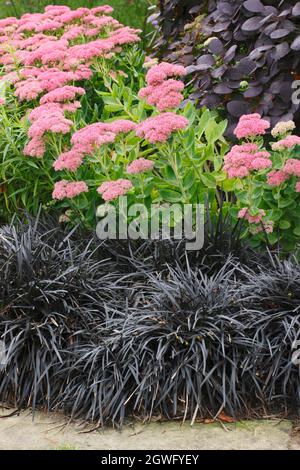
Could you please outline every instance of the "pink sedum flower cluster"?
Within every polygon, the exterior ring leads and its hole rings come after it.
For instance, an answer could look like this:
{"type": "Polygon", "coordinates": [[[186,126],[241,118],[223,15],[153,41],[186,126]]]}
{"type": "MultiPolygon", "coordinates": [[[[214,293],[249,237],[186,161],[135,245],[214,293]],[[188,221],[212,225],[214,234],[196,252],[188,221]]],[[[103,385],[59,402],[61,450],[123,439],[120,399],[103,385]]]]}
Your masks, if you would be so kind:
{"type": "Polygon", "coordinates": [[[184,88],[184,84],[169,77],[180,77],[185,75],[185,68],[181,66],[166,63],[163,62],[150,68],[146,76],[147,87],[141,89],[139,93],[139,97],[145,99],[148,104],[157,107],[159,111],[164,111],[168,109],[176,108],[181,102],[183,98],[182,91],[184,88]]]}
{"type": "Polygon", "coordinates": [[[253,113],[255,114],[244,115],[240,118],[239,122],[234,132],[234,133],[238,139],[248,138],[255,137],[261,135],[266,135],[266,130],[270,128],[270,123],[262,118],[258,113],[253,113]]]}
{"type": "Polygon", "coordinates": [[[54,163],[53,166],[56,171],[65,170],[76,171],[82,163],[84,156],[91,155],[102,145],[114,142],[118,134],[123,133],[127,133],[135,129],[136,125],[132,121],[119,119],[111,123],[95,123],[87,126],[74,133],[71,139],[72,147],[69,151],[62,153],[54,163]]]}
{"type": "Polygon", "coordinates": [[[130,174],[137,174],[145,172],[153,169],[154,163],[153,161],[145,159],[146,158],[140,158],[131,162],[127,167],[127,173],[130,174]]]}
{"type": "MultiPolygon", "coordinates": [[[[53,164],[54,170],[76,172],[88,156],[94,155],[101,146],[114,143],[119,135],[134,132],[139,137],[153,143],[166,142],[173,132],[186,128],[188,121],[185,117],[169,112],[162,111],[175,108],[182,102],[184,83],[178,79],[185,75],[185,67],[164,62],[158,64],[156,59],[147,59],[146,87],[140,90],[139,96],[155,107],[160,113],[138,123],[124,119],[119,119],[112,122],[98,122],[88,125],[74,132],[75,124],[72,114],[81,106],[80,99],[85,93],[83,81],[91,79],[97,61],[111,58],[115,54],[121,52],[123,46],[140,41],[139,31],[123,25],[109,15],[113,11],[110,6],[101,6],[89,9],[84,7],[74,10],[62,5],[48,5],[42,13],[26,14],[19,18],[7,18],[0,21],[0,65],[4,72],[0,80],[7,80],[13,84],[15,96],[22,102],[29,101],[34,107],[28,115],[30,126],[28,133],[29,140],[24,149],[24,154],[32,157],[41,158],[45,154],[48,144],[54,140],[50,134],[70,135],[70,147],[60,143],[57,147],[63,150],[53,164]],[[83,86],[76,86],[77,81],[83,86]]],[[[89,190],[84,181],[75,182],[64,179],[55,184],[53,192],[53,199],[61,200],[74,197],[89,190]]],[[[105,201],[113,200],[129,191],[134,186],[128,179],[119,179],[115,181],[107,181],[98,188],[98,192],[105,201]]],[[[127,175],[133,175],[152,170],[155,162],[142,158],[138,158],[127,165],[127,175]]],[[[117,77],[125,72],[112,71],[111,75],[117,77]]]]}
{"type": "Polygon", "coordinates": [[[257,224],[261,222],[263,217],[266,215],[265,211],[261,209],[259,210],[259,214],[255,216],[250,215],[249,209],[248,208],[244,208],[240,210],[238,214],[238,218],[245,219],[250,223],[257,224]]]}
{"type": "Polygon", "coordinates": [[[300,145],[300,137],[295,135],[290,135],[281,140],[280,140],[272,145],[272,149],[275,151],[281,151],[285,149],[290,149],[296,146],[296,145],[300,145]]]}
{"type": "Polygon", "coordinates": [[[229,178],[244,178],[250,175],[251,172],[255,170],[264,170],[272,167],[272,162],[270,159],[270,153],[266,151],[260,151],[258,145],[249,143],[249,144],[236,145],[232,147],[231,151],[225,156],[224,161],[224,169],[227,173],[229,178]]]}
{"type": "Polygon", "coordinates": [[[136,130],[137,136],[141,137],[147,140],[151,143],[163,142],[167,141],[170,136],[172,132],[180,130],[186,128],[190,122],[184,117],[171,112],[167,112],[149,118],[137,125],[136,130]]]}
{"type": "MultiPolygon", "coordinates": [[[[270,186],[276,187],[280,186],[287,181],[292,177],[300,178],[300,160],[293,158],[288,158],[280,170],[275,170],[271,172],[267,175],[267,181],[270,186]]],[[[298,193],[299,186],[299,182],[297,182],[295,189],[298,193]]],[[[296,135],[291,137],[297,137],[296,135]]]]}
{"type": "Polygon", "coordinates": [[[62,200],[66,198],[73,198],[84,192],[88,192],[88,188],[85,182],[81,181],[75,182],[71,182],[66,180],[62,180],[56,183],[55,184],[54,189],[52,195],[53,199],[62,200]]]}
{"type": "Polygon", "coordinates": [[[121,196],[125,195],[127,192],[133,188],[132,182],[126,179],[119,179],[114,181],[109,181],[102,183],[100,187],[97,190],[99,194],[101,194],[102,198],[106,201],[110,201],[116,199],[121,196]]]}
{"type": "Polygon", "coordinates": [[[262,220],[264,219],[262,218],[266,216],[266,212],[262,209],[259,209],[257,215],[251,215],[249,210],[246,206],[239,211],[238,216],[239,219],[244,219],[248,221],[251,226],[251,230],[250,228],[251,233],[256,234],[260,233],[264,231],[268,234],[273,233],[274,227],[274,222],[270,220],[266,221],[262,220]]]}

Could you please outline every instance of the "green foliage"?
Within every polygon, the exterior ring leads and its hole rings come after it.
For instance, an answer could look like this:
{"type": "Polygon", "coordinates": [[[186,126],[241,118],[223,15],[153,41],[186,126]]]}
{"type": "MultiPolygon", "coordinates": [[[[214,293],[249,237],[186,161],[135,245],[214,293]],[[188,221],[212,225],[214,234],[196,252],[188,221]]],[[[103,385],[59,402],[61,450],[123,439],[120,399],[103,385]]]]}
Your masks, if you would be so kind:
{"type": "MultiPolygon", "coordinates": [[[[22,152],[25,145],[29,122],[25,115],[33,104],[21,105],[13,97],[13,89],[9,88],[6,93],[6,105],[0,108],[0,116],[3,124],[0,130],[3,158],[0,164],[0,173],[3,190],[0,197],[3,201],[3,213],[8,215],[23,208],[31,214],[36,214],[41,203],[47,209],[57,208],[61,213],[67,211],[68,217],[75,221],[80,221],[91,227],[95,225],[95,215],[97,206],[101,205],[101,199],[96,190],[104,181],[127,177],[126,168],[131,161],[141,157],[154,161],[154,171],[130,176],[134,189],[130,192],[128,204],[139,202],[145,205],[171,203],[202,203],[209,201],[213,210],[217,211],[225,175],[222,169],[223,156],[227,149],[223,134],[226,128],[226,121],[219,121],[216,114],[207,110],[198,110],[189,102],[180,113],[190,121],[187,130],[174,133],[166,143],[152,144],[138,137],[132,132],[119,138],[116,143],[103,146],[88,159],[88,163],[81,166],[76,173],[76,180],[84,180],[89,187],[89,192],[71,200],[53,201],[51,196],[55,182],[64,179],[74,179],[74,175],[67,171],[55,172],[52,166],[62,149],[70,146],[69,137],[58,134],[49,134],[47,138],[47,151],[44,157],[39,159],[24,156],[22,152]]],[[[145,83],[144,56],[136,46],[109,60],[100,59],[94,65],[94,73],[90,81],[84,83],[86,94],[81,101],[81,109],[77,111],[74,121],[74,130],[95,122],[110,121],[117,119],[129,119],[137,123],[156,113],[154,109],[138,98],[138,91],[145,83]],[[110,71],[118,71],[114,75],[110,71]]]]}
{"type": "Polygon", "coordinates": [[[55,0],[50,1],[44,0],[12,0],[8,2],[1,0],[0,7],[0,17],[12,16],[16,16],[18,17],[28,12],[38,12],[43,10],[46,5],[51,4],[63,4],[68,6],[73,9],[81,7],[86,7],[90,8],[101,5],[109,5],[113,7],[115,11],[115,17],[124,24],[143,29],[145,25],[145,20],[147,13],[148,6],[154,3],[150,0],[90,0],[86,1],[82,0],[64,0],[63,2],[55,0]]]}

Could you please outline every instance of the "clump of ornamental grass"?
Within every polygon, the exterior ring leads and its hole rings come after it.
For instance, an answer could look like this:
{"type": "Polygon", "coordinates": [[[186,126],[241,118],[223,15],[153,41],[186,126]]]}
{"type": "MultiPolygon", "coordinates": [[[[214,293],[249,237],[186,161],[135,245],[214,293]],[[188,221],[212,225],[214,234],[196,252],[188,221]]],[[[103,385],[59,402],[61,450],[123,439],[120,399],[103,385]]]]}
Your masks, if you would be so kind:
{"type": "Polygon", "coordinates": [[[65,391],[59,398],[59,405],[72,415],[96,420],[103,425],[107,420],[121,426],[125,416],[139,415],[147,419],[158,414],[169,418],[180,417],[194,421],[197,417],[214,416],[224,409],[233,414],[245,409],[247,396],[246,386],[243,395],[239,384],[244,356],[248,356],[247,348],[250,342],[247,337],[238,305],[234,302],[235,268],[229,259],[224,267],[212,276],[207,276],[198,269],[169,268],[164,280],[159,274],[149,274],[147,284],[137,285],[138,293],[135,304],[123,309],[108,309],[106,321],[100,326],[101,338],[97,344],[87,344],[76,350],[77,362],[70,370],[65,391]]]}
{"type": "Polygon", "coordinates": [[[245,283],[240,286],[241,306],[247,317],[246,327],[248,334],[258,347],[254,356],[253,366],[253,376],[256,376],[256,388],[261,390],[260,395],[264,403],[269,409],[281,407],[285,411],[299,407],[300,392],[299,357],[300,335],[300,267],[296,260],[292,259],[281,262],[276,257],[272,256],[270,266],[260,266],[256,272],[247,271],[245,283]]]}
{"type": "Polygon", "coordinates": [[[42,222],[29,220],[26,224],[19,223],[2,227],[0,231],[0,251],[1,255],[0,268],[0,310],[1,314],[0,337],[6,347],[6,367],[1,371],[0,392],[1,400],[13,400],[17,406],[51,406],[51,401],[60,391],[64,381],[56,379],[58,370],[67,364],[69,360],[65,353],[73,348],[76,343],[93,337],[94,325],[100,322],[104,314],[105,302],[118,301],[118,295],[115,289],[118,276],[109,269],[106,260],[97,261],[95,248],[91,241],[86,244],[75,239],[70,232],[67,236],[48,221],[45,226],[42,222]]]}
{"type": "Polygon", "coordinates": [[[168,271],[168,266],[180,266],[185,269],[189,267],[199,267],[204,272],[212,274],[223,266],[229,256],[233,256],[240,261],[252,265],[254,256],[257,257],[249,245],[240,238],[243,226],[242,221],[233,222],[221,201],[219,212],[211,213],[208,202],[205,208],[204,225],[197,229],[203,233],[203,246],[192,249],[186,249],[194,240],[188,239],[184,236],[178,239],[173,236],[171,229],[169,235],[158,239],[118,240],[106,240],[101,243],[101,250],[102,256],[109,258],[112,263],[116,263],[116,269],[124,273],[128,272],[145,273],[168,271]]]}

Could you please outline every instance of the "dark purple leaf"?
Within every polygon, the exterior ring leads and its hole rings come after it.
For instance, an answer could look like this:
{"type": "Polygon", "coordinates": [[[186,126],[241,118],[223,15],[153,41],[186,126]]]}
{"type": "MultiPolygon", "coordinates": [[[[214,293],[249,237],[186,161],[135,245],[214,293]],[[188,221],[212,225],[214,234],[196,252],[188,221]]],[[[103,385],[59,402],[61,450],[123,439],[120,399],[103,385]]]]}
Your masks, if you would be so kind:
{"type": "Polygon", "coordinates": [[[259,13],[263,12],[264,8],[264,6],[261,2],[260,0],[248,0],[244,2],[243,5],[247,10],[253,13],[259,13]]]}
{"type": "Polygon", "coordinates": [[[217,6],[219,11],[220,11],[225,15],[232,15],[234,13],[234,9],[233,5],[232,5],[228,2],[222,2],[220,1],[217,6]]]}
{"type": "Polygon", "coordinates": [[[240,87],[240,81],[229,81],[225,83],[227,84],[226,85],[232,89],[239,89],[240,87]]]}
{"type": "Polygon", "coordinates": [[[224,74],[228,68],[224,65],[221,66],[211,71],[211,76],[216,79],[217,79],[221,78],[224,74]]]}
{"type": "Polygon", "coordinates": [[[251,52],[249,56],[250,59],[253,60],[261,58],[265,51],[269,50],[273,48],[273,45],[266,45],[268,46],[264,46],[258,47],[252,51],[251,52]]]}
{"type": "Polygon", "coordinates": [[[229,48],[224,57],[224,61],[225,63],[229,63],[235,56],[236,51],[237,49],[237,45],[234,45],[229,48]]]}
{"type": "Polygon", "coordinates": [[[274,22],[276,23],[272,23],[267,26],[264,30],[264,35],[268,36],[269,35],[276,30],[277,30],[278,22],[274,22]]]}
{"type": "Polygon", "coordinates": [[[265,6],[264,10],[264,14],[267,16],[278,16],[278,11],[275,7],[271,6],[265,6]]]}
{"type": "Polygon", "coordinates": [[[291,13],[291,9],[286,9],[282,11],[278,16],[278,18],[284,18],[288,17],[291,13]]]}
{"type": "Polygon", "coordinates": [[[249,104],[244,101],[232,100],[234,101],[230,101],[227,105],[227,108],[230,114],[231,114],[235,117],[239,117],[250,112],[250,108],[249,104]]]}
{"type": "Polygon", "coordinates": [[[293,91],[291,82],[286,81],[286,82],[281,83],[280,94],[280,98],[286,102],[288,102],[292,99],[291,98],[293,91]]]}
{"type": "Polygon", "coordinates": [[[287,29],[278,29],[274,31],[269,36],[273,39],[280,39],[284,37],[285,37],[290,34],[290,31],[287,29]]]}
{"type": "Polygon", "coordinates": [[[247,98],[253,98],[258,96],[262,93],[263,89],[262,85],[257,87],[249,87],[244,93],[244,97],[247,98]]]}
{"type": "Polygon", "coordinates": [[[214,94],[207,94],[201,101],[201,105],[204,106],[208,106],[206,107],[212,108],[216,107],[220,105],[222,101],[220,97],[218,95],[214,94]]]}
{"type": "Polygon", "coordinates": [[[279,94],[280,92],[281,85],[281,81],[274,81],[276,82],[272,82],[270,87],[269,89],[272,94],[279,94]]]}
{"type": "Polygon", "coordinates": [[[213,54],[218,55],[222,54],[224,50],[223,46],[222,41],[221,42],[218,38],[214,39],[209,42],[209,47],[208,45],[209,51],[213,54]]]}
{"type": "Polygon", "coordinates": [[[299,36],[292,42],[291,47],[291,49],[297,51],[299,51],[300,49],[300,36],[299,36]]]}
{"type": "Polygon", "coordinates": [[[189,12],[191,15],[194,14],[198,13],[200,11],[201,7],[198,5],[197,7],[197,5],[193,7],[189,10],[189,12]]]}
{"type": "Polygon", "coordinates": [[[241,74],[242,76],[249,75],[252,73],[253,73],[257,66],[256,67],[256,63],[248,58],[244,58],[235,66],[235,70],[241,74]]]}
{"type": "Polygon", "coordinates": [[[230,88],[224,84],[219,84],[214,88],[214,92],[219,95],[220,94],[227,94],[232,93],[232,92],[231,88],[230,88]]]}
{"type": "Polygon", "coordinates": [[[215,63],[215,61],[212,55],[207,54],[199,57],[196,64],[197,70],[206,70],[213,66],[215,63]]]}
{"type": "Polygon", "coordinates": [[[295,16],[300,16],[300,2],[297,2],[293,8],[292,11],[292,15],[295,16]]]}
{"type": "Polygon", "coordinates": [[[261,26],[260,27],[260,23],[262,19],[262,17],[258,16],[254,16],[243,23],[242,28],[242,30],[249,32],[254,32],[259,30],[261,26]]]}
{"type": "Polygon", "coordinates": [[[277,61],[281,59],[287,55],[290,51],[290,48],[288,42],[284,42],[282,43],[277,45],[275,49],[272,53],[272,58],[277,61]]]}
{"type": "Polygon", "coordinates": [[[212,28],[212,31],[216,33],[221,32],[227,29],[230,25],[230,21],[226,21],[228,22],[219,23],[215,24],[217,25],[212,28]]]}

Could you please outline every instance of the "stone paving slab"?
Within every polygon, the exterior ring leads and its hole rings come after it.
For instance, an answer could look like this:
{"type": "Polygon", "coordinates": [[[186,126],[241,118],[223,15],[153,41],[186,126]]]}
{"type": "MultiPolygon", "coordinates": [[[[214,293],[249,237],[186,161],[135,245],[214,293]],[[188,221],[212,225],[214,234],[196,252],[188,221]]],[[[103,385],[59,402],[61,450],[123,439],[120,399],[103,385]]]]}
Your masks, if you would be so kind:
{"type": "Polygon", "coordinates": [[[290,421],[268,420],[245,421],[232,424],[201,424],[197,423],[192,426],[187,423],[183,424],[176,422],[152,422],[145,424],[135,422],[124,426],[122,431],[109,428],[88,432],[88,428],[76,422],[69,422],[62,414],[37,412],[33,418],[32,413],[28,410],[12,416],[6,417],[13,410],[0,409],[0,450],[62,450],[66,449],[73,450],[197,450],[277,450],[300,449],[300,441],[298,433],[292,432],[293,426],[290,421]]]}

